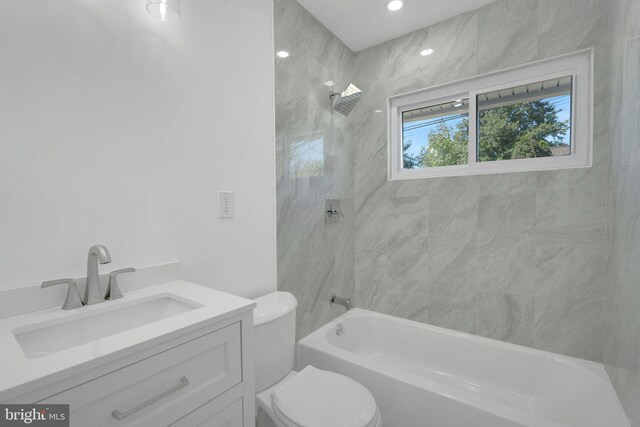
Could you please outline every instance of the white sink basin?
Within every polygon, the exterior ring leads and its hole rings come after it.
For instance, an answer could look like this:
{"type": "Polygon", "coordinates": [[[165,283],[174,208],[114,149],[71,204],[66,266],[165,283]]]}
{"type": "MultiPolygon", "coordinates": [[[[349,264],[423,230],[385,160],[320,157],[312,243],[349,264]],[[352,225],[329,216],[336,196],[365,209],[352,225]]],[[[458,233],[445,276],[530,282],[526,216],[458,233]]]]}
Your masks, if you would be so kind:
{"type": "Polygon", "coordinates": [[[75,316],[54,321],[24,326],[12,331],[15,337],[27,358],[34,359],[97,340],[187,312],[197,309],[203,305],[169,294],[162,294],[129,302],[124,301],[115,303],[106,302],[97,306],[91,306],[91,311],[86,311],[75,316]]]}

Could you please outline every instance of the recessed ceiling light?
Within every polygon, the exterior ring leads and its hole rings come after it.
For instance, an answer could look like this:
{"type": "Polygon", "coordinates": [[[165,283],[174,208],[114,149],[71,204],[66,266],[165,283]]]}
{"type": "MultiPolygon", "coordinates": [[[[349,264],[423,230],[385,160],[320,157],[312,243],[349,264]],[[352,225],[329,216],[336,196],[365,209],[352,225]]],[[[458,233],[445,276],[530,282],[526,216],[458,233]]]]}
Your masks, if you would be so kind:
{"type": "Polygon", "coordinates": [[[400,10],[404,5],[404,1],[402,0],[392,0],[387,3],[387,9],[390,11],[394,12],[400,10]]]}
{"type": "Polygon", "coordinates": [[[434,50],[430,48],[429,48],[420,52],[421,55],[424,56],[428,56],[434,53],[434,50]]]}
{"type": "Polygon", "coordinates": [[[146,0],[146,9],[149,14],[161,21],[175,21],[179,20],[180,16],[180,0],[146,0]]]}
{"type": "Polygon", "coordinates": [[[376,113],[380,113],[383,111],[379,109],[374,111],[376,113]]]}
{"type": "Polygon", "coordinates": [[[289,52],[285,51],[279,51],[275,54],[280,58],[286,58],[290,56],[289,52]]]}
{"type": "Polygon", "coordinates": [[[328,87],[333,87],[335,85],[334,81],[330,80],[324,82],[324,85],[328,87]]]}

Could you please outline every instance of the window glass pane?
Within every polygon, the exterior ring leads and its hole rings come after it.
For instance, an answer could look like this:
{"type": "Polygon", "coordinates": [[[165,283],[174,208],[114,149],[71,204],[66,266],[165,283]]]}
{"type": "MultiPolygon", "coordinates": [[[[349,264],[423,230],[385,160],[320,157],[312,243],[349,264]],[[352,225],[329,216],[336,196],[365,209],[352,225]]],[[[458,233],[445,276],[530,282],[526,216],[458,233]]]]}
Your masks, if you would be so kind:
{"type": "Polygon", "coordinates": [[[469,116],[468,99],[461,99],[403,112],[402,115],[403,169],[415,169],[468,164],[468,120],[469,116]]]}
{"type": "Polygon", "coordinates": [[[572,76],[545,81],[478,95],[478,162],[516,159],[571,155],[571,128],[572,76]]]}

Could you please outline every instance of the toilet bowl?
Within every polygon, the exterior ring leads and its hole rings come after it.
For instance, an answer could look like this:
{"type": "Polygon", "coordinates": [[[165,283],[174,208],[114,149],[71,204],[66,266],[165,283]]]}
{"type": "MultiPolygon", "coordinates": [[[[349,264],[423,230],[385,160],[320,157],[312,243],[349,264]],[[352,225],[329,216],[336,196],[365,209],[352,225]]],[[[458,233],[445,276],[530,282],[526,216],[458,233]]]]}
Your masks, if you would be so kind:
{"type": "Polygon", "coordinates": [[[257,405],[270,416],[277,427],[327,427],[331,426],[350,427],[382,427],[381,417],[375,400],[369,391],[359,383],[354,380],[343,375],[318,369],[308,366],[299,372],[292,371],[284,379],[273,386],[256,395],[257,405]]]}
{"type": "Polygon", "coordinates": [[[375,399],[368,389],[356,381],[346,376],[308,366],[299,372],[293,371],[293,357],[295,350],[295,309],[298,303],[291,294],[284,292],[276,292],[257,299],[257,306],[254,312],[254,319],[256,339],[256,404],[260,415],[257,419],[257,427],[382,427],[382,421],[375,399]]]}

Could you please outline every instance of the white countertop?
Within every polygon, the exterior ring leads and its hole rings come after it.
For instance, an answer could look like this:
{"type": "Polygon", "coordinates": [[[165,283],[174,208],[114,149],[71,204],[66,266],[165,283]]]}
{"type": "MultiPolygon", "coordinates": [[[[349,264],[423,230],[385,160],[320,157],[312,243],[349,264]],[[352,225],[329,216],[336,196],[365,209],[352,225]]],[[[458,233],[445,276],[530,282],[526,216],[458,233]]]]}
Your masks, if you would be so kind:
{"type": "Polygon", "coordinates": [[[174,337],[224,320],[252,309],[255,305],[254,301],[243,298],[184,281],[171,282],[124,293],[124,298],[71,310],[63,310],[58,307],[0,319],[0,402],[50,384],[74,373],[98,364],[104,364],[166,340],[167,336],[174,337]],[[148,298],[159,294],[171,294],[203,305],[193,310],[80,345],[37,358],[27,358],[14,335],[14,329],[44,322],[59,323],[112,309],[118,305],[129,304],[135,300],[148,298]]]}

